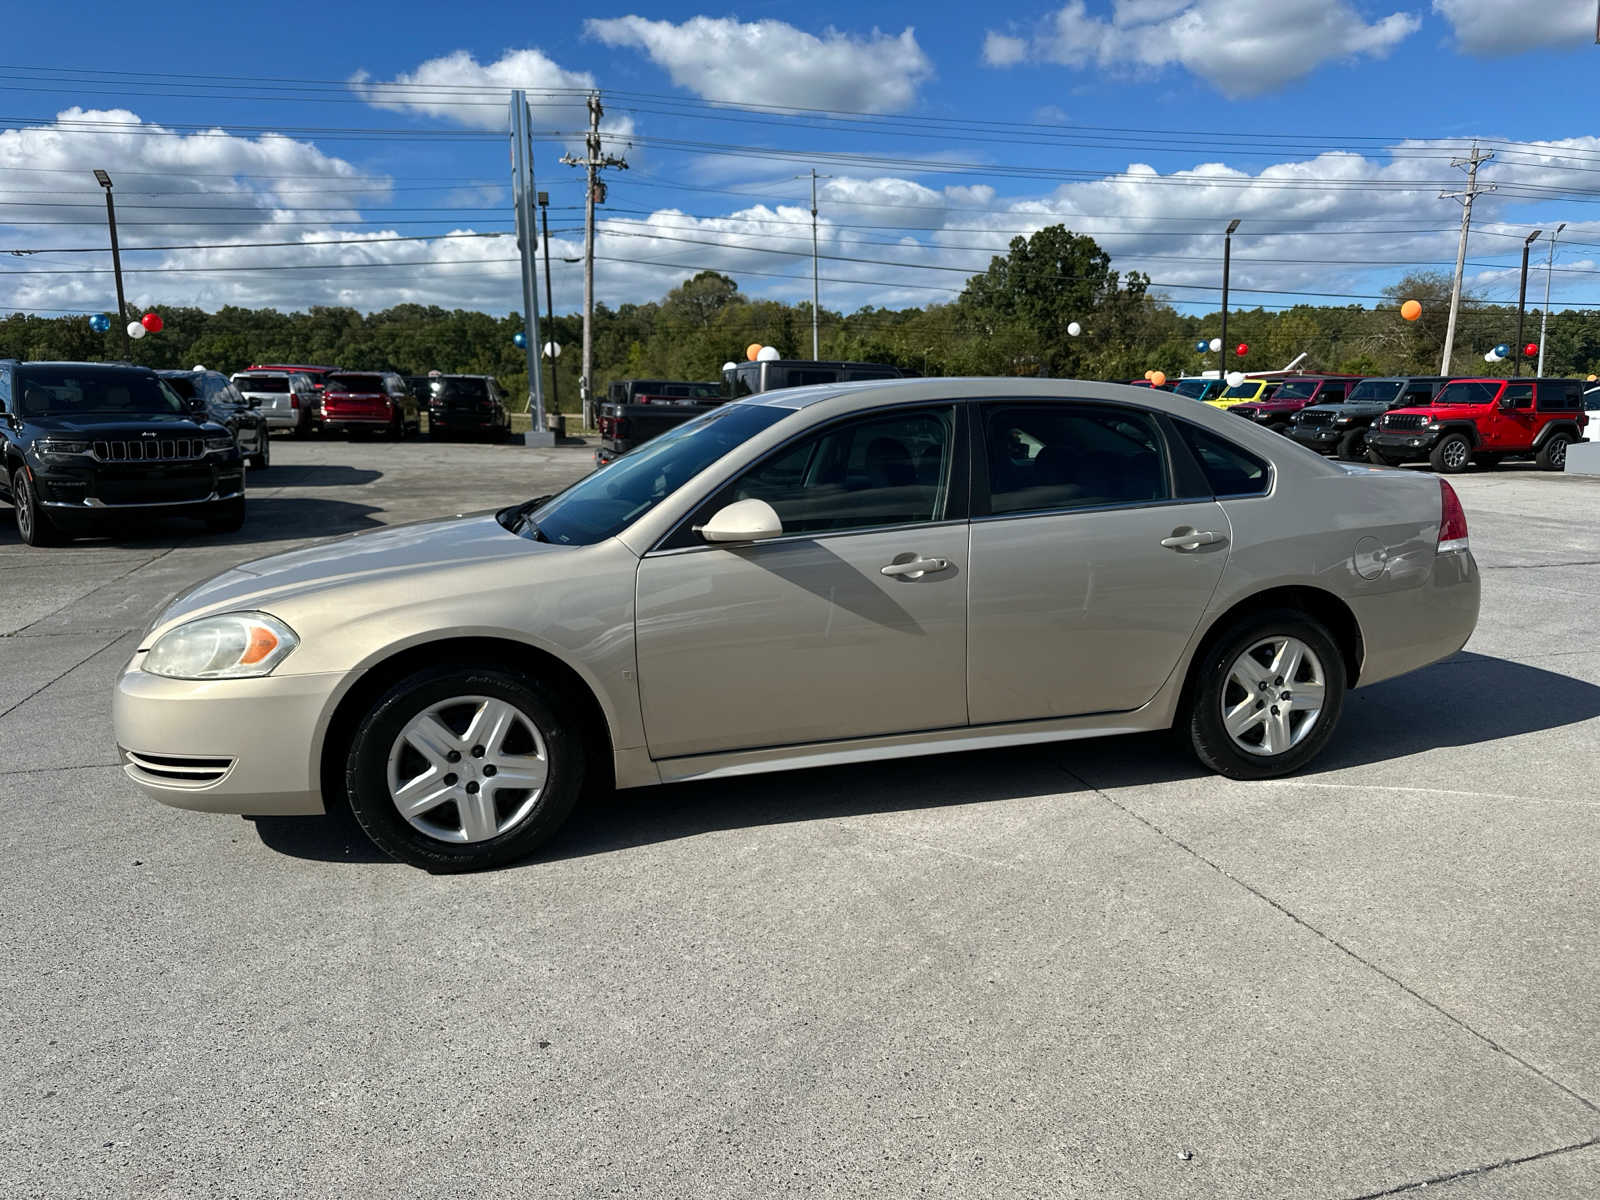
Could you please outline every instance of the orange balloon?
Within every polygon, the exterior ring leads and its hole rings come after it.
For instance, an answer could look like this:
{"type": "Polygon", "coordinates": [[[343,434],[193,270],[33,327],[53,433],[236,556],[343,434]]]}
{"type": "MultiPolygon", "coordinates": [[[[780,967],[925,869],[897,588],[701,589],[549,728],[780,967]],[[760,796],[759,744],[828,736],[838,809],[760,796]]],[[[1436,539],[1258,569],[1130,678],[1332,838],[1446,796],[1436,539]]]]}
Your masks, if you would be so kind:
{"type": "Polygon", "coordinates": [[[1422,307],[1419,302],[1413,299],[1405,301],[1402,305],[1400,311],[1403,318],[1407,321],[1416,321],[1421,315],[1422,307]]]}
{"type": "Polygon", "coordinates": [[[762,347],[760,342],[748,344],[746,351],[746,357],[748,361],[756,361],[762,347]]]}
{"type": "Polygon", "coordinates": [[[1150,376],[1150,381],[1153,387],[1162,388],[1167,380],[1165,373],[1159,370],[1154,370],[1150,376]]]}
{"type": "Polygon", "coordinates": [[[1150,381],[1154,373],[1152,369],[1147,369],[1144,373],[1144,378],[1146,381],[1150,381]]]}

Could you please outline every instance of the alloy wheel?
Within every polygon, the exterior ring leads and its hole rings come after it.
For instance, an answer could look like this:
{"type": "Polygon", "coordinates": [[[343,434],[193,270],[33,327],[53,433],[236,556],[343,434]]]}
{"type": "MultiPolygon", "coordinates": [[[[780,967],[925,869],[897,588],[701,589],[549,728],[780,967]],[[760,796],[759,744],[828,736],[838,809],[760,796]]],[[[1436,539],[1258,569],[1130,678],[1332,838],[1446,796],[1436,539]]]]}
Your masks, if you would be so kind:
{"type": "Polygon", "coordinates": [[[32,542],[34,516],[32,506],[31,490],[23,472],[19,469],[13,477],[12,486],[13,502],[15,506],[17,523],[21,539],[26,543],[32,542]]]}
{"type": "Polygon", "coordinates": [[[1560,470],[1564,468],[1568,445],[1566,438],[1556,437],[1550,447],[1548,457],[1551,464],[1555,469],[1560,470]]]}
{"type": "Polygon", "coordinates": [[[507,700],[479,695],[455,697],[431,705],[407,721],[393,742],[388,757],[387,780],[390,797],[401,816],[416,830],[438,841],[461,844],[482,842],[508,833],[524,823],[535,810],[546,786],[549,763],[546,741],[535,721],[507,700]]]}
{"type": "Polygon", "coordinates": [[[1458,438],[1453,440],[1445,447],[1442,458],[1445,464],[1450,470],[1457,470],[1465,467],[1469,456],[1469,448],[1464,440],[1458,438]]]}
{"type": "Polygon", "coordinates": [[[1257,642],[1234,659],[1221,694],[1222,724],[1236,747],[1249,754],[1263,758],[1282,754],[1303,742],[1319,721],[1326,695],[1326,676],[1321,660],[1307,644],[1294,637],[1270,637],[1257,642]]]}

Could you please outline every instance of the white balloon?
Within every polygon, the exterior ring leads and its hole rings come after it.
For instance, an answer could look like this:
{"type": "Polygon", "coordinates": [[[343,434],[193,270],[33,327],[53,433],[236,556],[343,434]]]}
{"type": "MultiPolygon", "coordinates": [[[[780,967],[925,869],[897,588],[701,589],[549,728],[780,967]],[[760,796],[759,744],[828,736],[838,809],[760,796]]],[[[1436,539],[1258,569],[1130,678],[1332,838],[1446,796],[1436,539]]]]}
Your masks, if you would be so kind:
{"type": "Polygon", "coordinates": [[[139,321],[132,321],[127,324],[126,330],[129,337],[135,340],[145,337],[148,331],[145,328],[139,321]]]}
{"type": "Polygon", "coordinates": [[[758,353],[757,357],[757,361],[774,361],[781,359],[781,354],[779,350],[771,346],[763,346],[758,353]]]}
{"type": "Polygon", "coordinates": [[[1245,381],[1246,377],[1242,372],[1235,371],[1227,373],[1226,380],[1229,387],[1238,387],[1245,381]]]}
{"type": "Polygon", "coordinates": [[[1076,337],[1080,335],[1082,331],[1082,327],[1078,322],[1074,321],[1067,326],[1067,331],[1069,336],[1076,337]]]}
{"type": "Polygon", "coordinates": [[[732,361],[727,361],[722,366],[721,370],[724,372],[735,370],[738,365],[732,361]]]}
{"type": "Polygon", "coordinates": [[[1492,350],[1483,355],[1484,361],[1490,363],[1497,361],[1497,358],[1492,350]]]}
{"type": "Polygon", "coordinates": [[[197,364],[191,369],[196,372],[201,372],[207,369],[201,364],[197,364]]]}
{"type": "Polygon", "coordinates": [[[544,357],[553,360],[558,359],[563,348],[558,344],[553,342],[546,342],[543,346],[543,351],[544,357]]]}
{"type": "Polygon", "coordinates": [[[1209,343],[1209,350],[1212,352],[1220,352],[1222,345],[1220,337],[1213,337],[1209,343]]]}

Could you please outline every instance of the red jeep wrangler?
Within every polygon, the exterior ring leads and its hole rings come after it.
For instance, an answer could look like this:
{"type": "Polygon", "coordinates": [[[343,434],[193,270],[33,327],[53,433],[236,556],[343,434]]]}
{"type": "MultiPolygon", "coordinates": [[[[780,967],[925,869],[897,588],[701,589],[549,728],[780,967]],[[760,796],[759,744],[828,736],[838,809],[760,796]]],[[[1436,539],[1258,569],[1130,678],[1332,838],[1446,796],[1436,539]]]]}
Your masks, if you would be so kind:
{"type": "Polygon", "coordinates": [[[1389,410],[1370,427],[1367,440],[1369,461],[1383,466],[1424,459],[1439,473],[1458,473],[1472,463],[1491,468],[1505,458],[1534,458],[1542,470],[1563,471],[1568,443],[1583,439],[1588,417],[1583,410],[1583,381],[1568,379],[1455,379],[1441,388],[1430,406],[1389,410]]]}

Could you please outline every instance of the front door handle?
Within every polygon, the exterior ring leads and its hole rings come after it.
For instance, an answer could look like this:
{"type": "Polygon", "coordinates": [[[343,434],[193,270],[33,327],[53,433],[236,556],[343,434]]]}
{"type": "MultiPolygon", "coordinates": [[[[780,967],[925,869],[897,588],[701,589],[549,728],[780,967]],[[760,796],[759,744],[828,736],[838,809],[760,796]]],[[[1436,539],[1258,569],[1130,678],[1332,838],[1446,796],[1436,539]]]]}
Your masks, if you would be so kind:
{"type": "Polygon", "coordinates": [[[880,573],[885,576],[896,578],[917,579],[927,574],[945,571],[951,568],[952,564],[948,559],[940,557],[916,557],[903,562],[893,562],[880,568],[880,573]]]}
{"type": "Polygon", "coordinates": [[[1178,550],[1189,550],[1226,541],[1224,535],[1209,531],[1191,531],[1185,532],[1176,532],[1171,536],[1163,538],[1160,543],[1163,547],[1178,550]]]}

